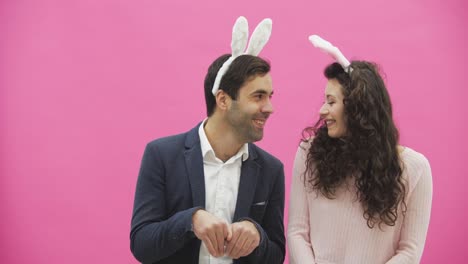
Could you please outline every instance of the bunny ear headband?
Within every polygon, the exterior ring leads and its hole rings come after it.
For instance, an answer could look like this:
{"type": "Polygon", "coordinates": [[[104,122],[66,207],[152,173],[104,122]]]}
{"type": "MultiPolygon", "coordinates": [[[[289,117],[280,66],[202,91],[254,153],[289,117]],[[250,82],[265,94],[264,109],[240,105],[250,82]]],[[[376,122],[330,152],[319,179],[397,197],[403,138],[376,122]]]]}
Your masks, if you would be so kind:
{"type": "Polygon", "coordinates": [[[231,45],[232,53],[231,57],[224,63],[218,72],[213,86],[212,91],[213,95],[216,95],[222,78],[229,68],[232,62],[238,57],[245,54],[256,56],[258,55],[268,41],[271,34],[272,26],[272,19],[267,18],[260,22],[252,34],[248,47],[246,48],[248,40],[248,23],[246,17],[240,16],[236,21],[233,28],[231,45]]]}
{"type": "Polygon", "coordinates": [[[309,35],[309,40],[313,45],[314,47],[318,48],[322,51],[329,54],[332,57],[342,66],[345,71],[345,72],[350,73],[352,72],[352,68],[350,67],[350,63],[348,60],[341,52],[338,48],[334,46],[329,42],[321,38],[320,36],[316,35],[311,35],[310,37],[309,35]]]}

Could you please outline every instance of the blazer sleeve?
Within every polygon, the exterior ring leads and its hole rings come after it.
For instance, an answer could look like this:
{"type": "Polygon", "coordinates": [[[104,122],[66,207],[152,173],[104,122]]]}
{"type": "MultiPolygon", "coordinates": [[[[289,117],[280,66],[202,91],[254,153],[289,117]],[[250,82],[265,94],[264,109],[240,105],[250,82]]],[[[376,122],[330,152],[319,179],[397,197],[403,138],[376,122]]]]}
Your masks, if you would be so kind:
{"type": "Polygon", "coordinates": [[[180,211],[168,218],[165,206],[165,169],[161,157],[161,153],[157,148],[156,144],[149,143],[146,147],[142,160],[136,188],[133,213],[131,224],[130,241],[131,250],[136,259],[144,263],[152,263],[167,257],[173,254],[180,249],[189,241],[195,237],[192,231],[192,215],[198,208],[191,208],[186,210],[180,211]]]}
{"type": "Polygon", "coordinates": [[[247,257],[248,263],[282,264],[284,262],[285,254],[284,216],[284,169],[282,163],[275,175],[276,174],[271,196],[266,209],[263,222],[261,225],[250,218],[244,218],[254,223],[260,234],[261,239],[258,247],[247,257]]]}
{"type": "Polygon", "coordinates": [[[431,210],[433,186],[432,185],[432,175],[430,166],[427,159],[423,158],[416,171],[412,171],[411,173],[417,173],[421,174],[418,181],[407,202],[407,210],[404,216],[403,224],[401,232],[401,236],[396,253],[386,264],[408,264],[419,263],[423,252],[427,232],[428,228],[431,210]]]}
{"type": "Polygon", "coordinates": [[[289,217],[288,228],[288,238],[289,260],[291,264],[308,263],[316,263],[310,238],[310,220],[306,188],[302,176],[304,174],[305,168],[306,156],[307,154],[304,147],[299,146],[294,162],[293,169],[292,183],[290,191],[289,217]]]}

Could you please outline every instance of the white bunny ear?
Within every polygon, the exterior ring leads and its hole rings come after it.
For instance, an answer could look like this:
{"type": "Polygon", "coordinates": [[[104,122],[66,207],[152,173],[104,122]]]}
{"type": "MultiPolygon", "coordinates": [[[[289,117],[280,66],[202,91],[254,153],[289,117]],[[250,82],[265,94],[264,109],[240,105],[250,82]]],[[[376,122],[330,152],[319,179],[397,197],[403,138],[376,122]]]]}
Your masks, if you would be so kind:
{"type": "Polygon", "coordinates": [[[246,18],[242,16],[240,16],[236,21],[234,27],[233,25],[232,39],[231,46],[232,52],[232,56],[235,57],[239,56],[243,54],[246,48],[248,39],[248,23],[246,18]]]}
{"type": "Polygon", "coordinates": [[[219,89],[219,86],[222,78],[235,58],[243,54],[247,45],[248,37],[248,22],[246,18],[240,15],[237,19],[233,27],[232,33],[231,50],[231,56],[228,60],[224,62],[217,74],[215,80],[212,90],[213,95],[217,95],[216,94],[219,89]]]}
{"type": "Polygon", "coordinates": [[[249,45],[245,54],[256,56],[258,55],[268,41],[270,37],[272,28],[272,20],[268,18],[263,20],[262,20],[255,29],[250,39],[249,45]]]}
{"type": "Polygon", "coordinates": [[[225,61],[220,69],[217,74],[215,80],[212,90],[213,96],[218,92],[220,83],[222,78],[229,68],[232,62],[238,57],[243,54],[247,54],[257,56],[264,46],[268,41],[271,34],[272,24],[271,19],[265,19],[257,26],[252,35],[247,51],[244,50],[247,45],[248,37],[248,23],[246,17],[240,16],[236,21],[233,28],[231,47],[232,53],[231,57],[226,61],[225,61]]]}
{"type": "Polygon", "coordinates": [[[316,35],[311,35],[310,37],[309,35],[309,40],[314,46],[314,47],[318,48],[324,52],[329,54],[331,56],[347,71],[349,66],[350,66],[350,62],[348,60],[341,52],[338,48],[334,46],[329,42],[321,38],[320,36],[316,35]]]}

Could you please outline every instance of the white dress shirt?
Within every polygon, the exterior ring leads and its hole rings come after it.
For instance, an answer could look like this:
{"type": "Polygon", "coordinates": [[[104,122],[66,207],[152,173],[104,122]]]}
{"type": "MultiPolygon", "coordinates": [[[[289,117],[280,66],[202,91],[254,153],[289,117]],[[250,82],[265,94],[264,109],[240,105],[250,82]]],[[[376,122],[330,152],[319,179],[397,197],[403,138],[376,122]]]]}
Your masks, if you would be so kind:
{"type": "MultiPolygon", "coordinates": [[[[225,162],[217,158],[212,147],[208,140],[204,129],[205,119],[199,127],[199,134],[203,159],[204,168],[205,190],[205,210],[231,224],[232,222],[236,206],[242,162],[248,158],[248,144],[246,143],[235,155],[225,162]]],[[[208,251],[206,245],[202,242],[199,255],[199,264],[232,264],[233,260],[226,256],[218,258],[211,256],[208,251]]]]}

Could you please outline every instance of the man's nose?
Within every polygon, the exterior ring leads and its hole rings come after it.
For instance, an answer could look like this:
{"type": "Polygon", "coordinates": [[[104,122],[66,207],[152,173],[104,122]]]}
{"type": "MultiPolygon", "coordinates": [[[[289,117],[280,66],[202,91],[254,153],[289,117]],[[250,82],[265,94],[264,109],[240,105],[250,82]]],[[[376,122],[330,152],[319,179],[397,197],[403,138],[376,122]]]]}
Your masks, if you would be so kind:
{"type": "Polygon", "coordinates": [[[270,99],[268,99],[268,100],[264,106],[262,108],[262,112],[270,113],[270,114],[274,112],[274,108],[270,99]]]}

